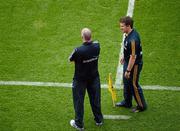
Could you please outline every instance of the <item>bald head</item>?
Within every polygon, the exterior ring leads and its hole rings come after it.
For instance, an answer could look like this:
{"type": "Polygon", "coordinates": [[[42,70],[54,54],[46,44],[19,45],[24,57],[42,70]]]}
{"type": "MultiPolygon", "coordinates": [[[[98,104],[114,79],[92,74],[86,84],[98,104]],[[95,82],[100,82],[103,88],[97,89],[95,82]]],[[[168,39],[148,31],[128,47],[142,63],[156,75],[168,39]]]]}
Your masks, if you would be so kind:
{"type": "Polygon", "coordinates": [[[91,30],[87,28],[83,28],[81,32],[81,37],[82,35],[83,41],[85,41],[86,42],[91,40],[91,30]]]}

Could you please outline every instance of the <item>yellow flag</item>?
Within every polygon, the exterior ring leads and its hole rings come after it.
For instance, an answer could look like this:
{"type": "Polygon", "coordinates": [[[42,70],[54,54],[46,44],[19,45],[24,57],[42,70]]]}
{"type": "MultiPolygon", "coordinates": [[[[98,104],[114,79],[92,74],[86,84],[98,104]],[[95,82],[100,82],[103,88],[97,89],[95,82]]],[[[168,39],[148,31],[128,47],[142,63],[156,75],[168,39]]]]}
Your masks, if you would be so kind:
{"type": "Polygon", "coordinates": [[[110,72],[109,74],[108,85],[108,89],[110,92],[112,96],[113,107],[114,105],[115,107],[115,101],[117,100],[116,91],[114,87],[113,88],[112,76],[110,72]]]}

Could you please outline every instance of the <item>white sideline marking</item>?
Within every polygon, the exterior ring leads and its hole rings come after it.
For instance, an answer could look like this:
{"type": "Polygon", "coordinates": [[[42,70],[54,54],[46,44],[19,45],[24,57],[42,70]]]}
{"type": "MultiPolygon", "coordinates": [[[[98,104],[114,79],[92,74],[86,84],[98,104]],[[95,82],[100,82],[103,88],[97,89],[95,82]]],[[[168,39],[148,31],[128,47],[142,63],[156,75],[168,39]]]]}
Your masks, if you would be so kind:
{"type": "Polygon", "coordinates": [[[164,86],[154,85],[153,86],[149,85],[145,86],[142,86],[143,89],[150,90],[167,90],[176,91],[180,91],[180,87],[164,86]]]}
{"type": "Polygon", "coordinates": [[[128,6],[127,15],[128,16],[132,17],[133,15],[134,8],[135,0],[129,0],[128,6]]]}
{"type": "MultiPolygon", "coordinates": [[[[72,87],[72,83],[65,83],[51,82],[36,82],[22,81],[0,81],[0,85],[15,85],[30,86],[44,86],[59,87],[72,87]]],[[[101,84],[102,89],[103,88],[107,88],[107,85],[105,84],[101,84]]]]}
{"type": "Polygon", "coordinates": [[[119,120],[126,120],[131,118],[131,116],[123,115],[103,115],[104,119],[108,119],[119,120]]]}
{"type": "MultiPolygon", "coordinates": [[[[122,86],[122,80],[123,68],[123,64],[122,66],[118,60],[117,74],[116,72],[116,79],[115,83],[116,87],[118,87],[122,86]]],[[[127,15],[128,16],[132,17],[133,15],[134,8],[135,0],[129,0],[128,6],[127,15]]],[[[123,53],[123,44],[125,36],[123,33],[123,39],[122,40],[121,47],[119,55],[119,60],[120,60],[123,53]]]]}
{"type": "MultiPolygon", "coordinates": [[[[72,87],[72,84],[70,83],[66,83],[50,82],[36,82],[20,81],[0,81],[0,85],[9,85],[16,86],[14,85],[23,86],[41,86],[56,87],[70,87],[68,88],[72,87]]],[[[152,85],[148,85],[146,86],[142,86],[143,89],[150,90],[169,90],[176,91],[180,91],[180,87],[170,87],[166,86],[152,85]]],[[[108,88],[108,85],[106,84],[101,84],[101,88],[108,88]]],[[[121,89],[123,88],[117,87],[115,88],[120,89],[121,89]]]]}
{"type": "Polygon", "coordinates": [[[15,85],[30,86],[46,86],[61,87],[72,87],[72,84],[68,83],[64,83],[50,82],[36,82],[22,81],[0,81],[0,85],[15,85]]]}

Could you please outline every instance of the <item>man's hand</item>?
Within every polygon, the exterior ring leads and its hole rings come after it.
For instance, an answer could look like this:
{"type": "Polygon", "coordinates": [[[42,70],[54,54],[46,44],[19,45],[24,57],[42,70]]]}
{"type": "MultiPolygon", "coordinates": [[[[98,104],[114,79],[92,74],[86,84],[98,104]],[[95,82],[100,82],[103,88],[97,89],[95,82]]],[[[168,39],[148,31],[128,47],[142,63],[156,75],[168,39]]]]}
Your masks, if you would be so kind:
{"type": "Polygon", "coordinates": [[[123,66],[124,62],[124,57],[122,56],[120,60],[120,62],[123,66]]]}
{"type": "Polygon", "coordinates": [[[126,71],[125,74],[125,78],[128,79],[130,78],[130,71],[126,71]]]}

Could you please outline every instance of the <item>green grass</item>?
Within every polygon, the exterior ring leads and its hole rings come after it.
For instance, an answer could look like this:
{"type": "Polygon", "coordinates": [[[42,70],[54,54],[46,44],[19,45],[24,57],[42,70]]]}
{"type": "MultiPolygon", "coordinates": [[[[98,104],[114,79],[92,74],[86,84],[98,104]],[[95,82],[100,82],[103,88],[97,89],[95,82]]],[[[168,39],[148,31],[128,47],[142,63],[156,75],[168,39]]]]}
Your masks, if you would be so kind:
{"type": "MultiPolygon", "coordinates": [[[[72,102],[71,88],[68,88],[38,87],[8,86],[1,86],[0,89],[1,94],[0,97],[0,131],[32,131],[36,130],[41,131],[47,131],[52,130],[56,131],[60,130],[69,131],[74,129],[70,127],[69,122],[74,116],[74,112],[72,102]]],[[[85,125],[85,129],[88,131],[102,130],[103,131],[123,130],[127,131],[134,130],[150,131],[169,130],[177,131],[180,127],[179,123],[180,121],[179,117],[180,117],[179,111],[180,107],[179,105],[180,101],[180,92],[170,91],[144,91],[149,106],[147,111],[140,113],[130,113],[130,109],[120,108],[113,108],[110,96],[108,90],[102,89],[102,110],[104,114],[113,115],[128,115],[133,117],[128,120],[105,120],[103,126],[99,128],[95,126],[92,113],[90,108],[89,101],[86,94],[85,105],[85,115],[84,119],[85,125]]],[[[122,89],[117,93],[122,94],[122,89]]],[[[118,97],[123,97],[120,94],[118,97]]]]}
{"type": "Polygon", "coordinates": [[[99,67],[103,83],[105,83],[109,72],[112,72],[115,77],[118,61],[121,37],[119,32],[118,23],[119,16],[124,15],[127,9],[127,1],[125,0],[118,1],[114,0],[110,1],[108,0],[100,1],[102,0],[79,1],[65,0],[67,1],[57,0],[33,0],[19,1],[15,0],[3,1],[1,0],[0,9],[0,19],[1,17],[0,26],[1,33],[0,38],[0,54],[0,80],[42,81],[71,82],[73,75],[74,65],[68,64],[68,58],[74,48],[81,45],[81,41],[80,32],[82,28],[87,27],[91,28],[93,33],[93,39],[101,41],[101,50],[100,63],[99,67]]]}
{"type": "MultiPolygon", "coordinates": [[[[93,38],[100,41],[101,45],[101,53],[99,63],[99,67],[102,83],[107,83],[107,76],[110,71],[115,76],[117,67],[122,34],[120,33],[118,21],[120,17],[126,15],[128,0],[89,0],[85,1],[81,0],[23,0],[8,0],[6,1],[0,0],[0,80],[27,81],[71,82],[73,77],[74,65],[68,63],[67,59],[73,49],[81,44],[80,31],[83,27],[88,27],[92,29],[93,33],[93,38]]],[[[180,86],[180,79],[179,75],[180,71],[180,48],[179,44],[180,38],[179,36],[180,32],[179,22],[180,2],[177,0],[166,1],[168,0],[136,0],[134,13],[135,27],[141,35],[143,45],[144,59],[144,67],[140,80],[143,85],[151,85],[180,86]]],[[[56,131],[60,130],[69,131],[74,130],[69,125],[70,119],[74,118],[74,112],[72,104],[72,100],[71,89],[63,88],[48,87],[0,86],[0,131],[47,131],[52,130],[56,131]]],[[[179,106],[180,100],[180,92],[172,91],[144,91],[148,104],[148,110],[144,112],[136,114],[130,113],[130,110],[122,108],[113,108],[110,95],[107,90],[102,89],[102,110],[104,114],[119,115],[129,115],[133,117],[128,120],[105,120],[105,124],[99,128],[94,125],[93,117],[88,100],[87,95],[85,102],[85,127],[87,131],[92,131],[99,130],[106,131],[121,130],[130,131],[134,130],[143,131],[152,131],[167,130],[178,131],[180,128],[179,124],[180,120],[179,106]]],[[[122,89],[118,93],[118,100],[122,99],[122,89]]]]}
{"type": "Polygon", "coordinates": [[[178,22],[180,18],[179,11],[180,13],[180,1],[176,0],[137,0],[134,12],[135,25],[137,29],[141,34],[142,42],[143,46],[144,60],[144,69],[142,75],[142,84],[155,85],[176,86],[180,86],[180,44],[180,26],[178,22]]]}
{"type": "MultiPolygon", "coordinates": [[[[65,2],[61,0],[28,0],[24,1],[10,0],[0,2],[0,31],[1,29],[0,42],[0,80],[36,81],[72,82],[71,81],[73,74],[74,66],[73,64],[69,64],[67,60],[69,55],[73,49],[81,44],[80,31],[83,27],[90,27],[93,32],[93,38],[99,40],[101,44],[101,53],[99,63],[99,67],[102,83],[106,83],[108,73],[111,72],[115,78],[118,61],[121,39],[122,40],[118,22],[119,17],[126,15],[127,5],[127,0],[102,0],[76,1],[68,0],[65,2]]],[[[180,2],[176,0],[167,1],[161,0],[162,1],[154,0],[149,1],[143,0],[137,0],[135,4],[134,17],[135,23],[135,27],[141,35],[143,45],[144,59],[144,67],[141,81],[143,85],[153,85],[176,86],[180,86],[180,78],[178,74],[180,73],[180,53],[179,38],[180,28],[178,22],[180,15],[178,15],[180,2]]]]}

